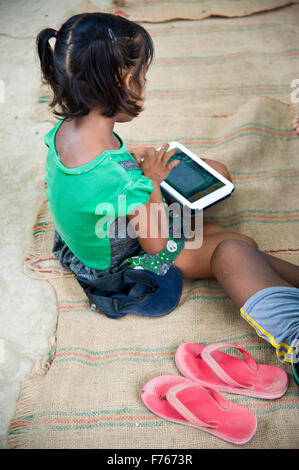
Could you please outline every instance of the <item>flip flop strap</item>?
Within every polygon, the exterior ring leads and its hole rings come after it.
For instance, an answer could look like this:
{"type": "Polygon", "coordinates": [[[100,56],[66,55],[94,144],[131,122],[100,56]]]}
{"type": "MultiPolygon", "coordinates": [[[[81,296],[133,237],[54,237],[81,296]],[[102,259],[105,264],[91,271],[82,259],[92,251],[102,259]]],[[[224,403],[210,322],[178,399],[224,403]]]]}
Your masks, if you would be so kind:
{"type": "Polygon", "coordinates": [[[244,363],[247,365],[248,369],[253,372],[257,371],[258,367],[254,359],[249,352],[242,348],[234,344],[230,343],[212,343],[204,348],[201,353],[201,357],[222,381],[233,387],[242,388],[249,389],[247,388],[252,388],[252,385],[239,383],[230,376],[219,364],[212,356],[211,353],[216,350],[224,348],[232,348],[237,349],[243,354],[245,361],[244,363]]]}
{"type": "Polygon", "coordinates": [[[229,410],[229,402],[219,393],[215,390],[207,387],[201,387],[195,383],[183,383],[170,388],[166,394],[166,399],[173,407],[177,411],[191,424],[197,426],[214,429],[219,426],[219,422],[213,421],[205,422],[201,420],[191,412],[189,408],[186,407],[178,397],[177,394],[183,390],[193,387],[199,387],[205,389],[210,392],[219,406],[224,410],[229,410]]]}

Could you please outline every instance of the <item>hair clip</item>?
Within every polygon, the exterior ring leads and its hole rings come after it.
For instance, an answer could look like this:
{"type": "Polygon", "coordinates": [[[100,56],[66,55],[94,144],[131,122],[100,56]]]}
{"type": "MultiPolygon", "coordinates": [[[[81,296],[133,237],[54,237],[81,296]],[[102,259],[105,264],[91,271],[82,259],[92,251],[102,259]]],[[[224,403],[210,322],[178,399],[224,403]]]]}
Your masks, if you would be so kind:
{"type": "Polygon", "coordinates": [[[57,29],[54,34],[54,35],[56,38],[59,31],[57,29]]]}
{"type": "Polygon", "coordinates": [[[109,26],[108,28],[108,33],[112,41],[112,42],[116,42],[116,38],[111,28],[109,26]]]}

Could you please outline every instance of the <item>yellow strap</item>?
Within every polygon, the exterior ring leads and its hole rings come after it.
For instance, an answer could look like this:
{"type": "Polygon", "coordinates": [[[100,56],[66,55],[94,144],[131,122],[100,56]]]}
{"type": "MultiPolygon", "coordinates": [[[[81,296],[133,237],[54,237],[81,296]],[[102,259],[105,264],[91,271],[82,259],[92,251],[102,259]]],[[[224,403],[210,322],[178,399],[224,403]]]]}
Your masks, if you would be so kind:
{"type": "Polygon", "coordinates": [[[288,354],[292,355],[294,349],[282,341],[280,344],[277,344],[273,336],[266,331],[242,309],[240,309],[242,316],[244,316],[247,321],[251,324],[257,333],[259,337],[262,337],[259,333],[258,329],[268,338],[271,345],[277,349],[281,349],[279,348],[284,347],[288,350],[286,351],[282,351],[276,352],[277,356],[283,356],[286,362],[288,362],[292,363],[292,362],[287,356],[286,358],[286,354],[288,354]]]}

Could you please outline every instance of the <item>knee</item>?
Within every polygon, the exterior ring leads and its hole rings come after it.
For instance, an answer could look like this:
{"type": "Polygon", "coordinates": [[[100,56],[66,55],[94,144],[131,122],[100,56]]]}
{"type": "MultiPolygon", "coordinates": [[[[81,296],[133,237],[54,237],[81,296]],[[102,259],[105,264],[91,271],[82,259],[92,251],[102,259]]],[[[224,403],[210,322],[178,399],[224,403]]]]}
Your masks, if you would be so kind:
{"type": "Polygon", "coordinates": [[[238,239],[225,239],[215,249],[211,258],[211,268],[213,272],[216,277],[221,273],[229,272],[231,274],[236,270],[240,269],[240,263],[242,263],[242,259],[247,251],[252,249],[249,245],[256,247],[255,242],[251,244],[244,240],[238,239]]]}
{"type": "Polygon", "coordinates": [[[227,260],[230,256],[234,252],[235,240],[230,239],[226,239],[219,243],[217,247],[215,249],[212,255],[211,260],[211,266],[212,270],[215,275],[223,269],[227,260]]]}

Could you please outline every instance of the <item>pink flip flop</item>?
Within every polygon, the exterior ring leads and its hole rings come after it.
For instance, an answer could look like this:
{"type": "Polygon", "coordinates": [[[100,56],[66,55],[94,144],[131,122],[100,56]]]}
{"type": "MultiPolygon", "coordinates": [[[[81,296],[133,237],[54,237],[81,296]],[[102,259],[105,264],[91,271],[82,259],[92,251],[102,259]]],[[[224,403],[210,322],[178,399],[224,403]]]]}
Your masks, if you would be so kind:
{"type": "Polygon", "coordinates": [[[204,386],[211,387],[224,392],[233,393],[260,398],[269,399],[279,398],[286,392],[288,384],[288,377],[285,371],[281,368],[269,365],[257,364],[249,352],[242,348],[234,344],[226,343],[216,343],[206,346],[201,344],[187,343],[183,343],[177,350],[175,358],[176,364],[182,375],[204,386]],[[221,348],[237,348],[243,355],[245,360],[240,359],[220,351],[221,348]]]}
{"type": "Polygon", "coordinates": [[[257,422],[256,417],[253,412],[237,404],[227,400],[218,392],[210,388],[206,388],[183,377],[172,375],[166,375],[153,378],[146,383],[141,395],[144,405],[155,414],[162,418],[179,424],[183,424],[189,426],[205,431],[215,436],[231,443],[240,445],[249,441],[255,433],[257,426],[257,422]]]}

